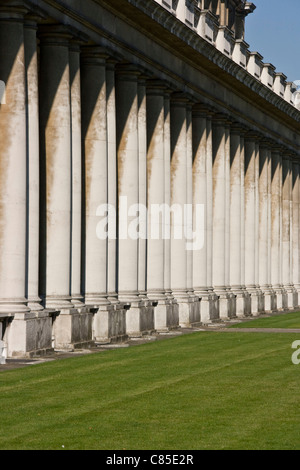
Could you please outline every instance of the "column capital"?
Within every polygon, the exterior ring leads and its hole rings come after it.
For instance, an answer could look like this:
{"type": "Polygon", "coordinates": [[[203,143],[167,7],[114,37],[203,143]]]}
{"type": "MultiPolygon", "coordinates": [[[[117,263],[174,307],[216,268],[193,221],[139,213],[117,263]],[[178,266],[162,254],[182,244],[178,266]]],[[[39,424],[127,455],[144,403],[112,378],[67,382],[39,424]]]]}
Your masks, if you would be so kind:
{"type": "Polygon", "coordinates": [[[236,134],[244,136],[247,132],[247,130],[245,126],[242,123],[236,122],[235,121],[231,123],[230,128],[230,133],[235,135],[236,134]]]}
{"type": "Polygon", "coordinates": [[[102,66],[106,64],[106,62],[110,56],[105,48],[97,46],[82,46],[81,49],[81,60],[84,65],[100,65],[102,66]]]}
{"type": "Polygon", "coordinates": [[[116,73],[119,79],[129,80],[133,81],[137,81],[140,75],[141,76],[142,75],[142,71],[137,65],[125,62],[121,63],[116,64],[116,73]]]}
{"type": "Polygon", "coordinates": [[[294,153],[288,149],[285,148],[282,153],[282,157],[284,161],[287,161],[292,162],[294,155],[294,153]]]}
{"type": "Polygon", "coordinates": [[[200,103],[196,103],[193,107],[193,115],[196,116],[205,118],[210,119],[212,119],[212,117],[215,113],[215,111],[211,106],[204,104],[200,103]]]}
{"type": "Polygon", "coordinates": [[[65,46],[63,47],[69,46],[69,44],[74,35],[70,28],[64,25],[60,24],[55,24],[51,25],[39,25],[38,30],[38,36],[42,44],[50,45],[65,46]]]}
{"type": "Polygon", "coordinates": [[[252,130],[247,130],[245,134],[245,141],[253,141],[259,143],[262,137],[262,136],[258,131],[252,130]]]}
{"type": "Polygon", "coordinates": [[[0,21],[9,21],[13,22],[18,21],[23,21],[25,16],[28,12],[30,8],[25,0],[3,0],[1,1],[0,12],[0,21]]]}
{"type": "Polygon", "coordinates": [[[178,106],[186,108],[189,103],[190,102],[188,97],[185,93],[176,91],[177,92],[172,93],[171,96],[171,106],[175,106],[178,107],[178,106]]]}
{"type": "Polygon", "coordinates": [[[212,117],[212,121],[213,125],[220,126],[226,126],[226,125],[228,122],[228,115],[218,112],[216,112],[212,117]]]}
{"type": "Polygon", "coordinates": [[[166,88],[166,87],[163,81],[156,79],[151,79],[151,78],[146,80],[147,91],[147,95],[158,95],[160,96],[165,94],[166,88]]]}

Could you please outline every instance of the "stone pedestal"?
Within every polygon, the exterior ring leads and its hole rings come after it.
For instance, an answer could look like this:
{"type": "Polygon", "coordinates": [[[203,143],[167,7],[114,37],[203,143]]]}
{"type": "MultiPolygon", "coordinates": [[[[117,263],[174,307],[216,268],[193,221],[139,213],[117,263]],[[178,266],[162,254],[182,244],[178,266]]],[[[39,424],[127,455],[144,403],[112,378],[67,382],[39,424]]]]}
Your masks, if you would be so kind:
{"type": "Polygon", "coordinates": [[[8,348],[7,353],[10,358],[18,357],[33,357],[48,354],[53,352],[52,341],[52,319],[49,314],[49,312],[43,311],[42,312],[21,314],[16,314],[13,320],[7,328],[6,337],[7,335],[8,348]]]}
{"type": "Polygon", "coordinates": [[[143,301],[137,301],[133,300],[129,310],[127,310],[126,319],[126,334],[130,337],[140,337],[144,335],[151,334],[155,331],[154,318],[154,307],[151,301],[147,300],[143,301]]]}
{"type": "Polygon", "coordinates": [[[94,341],[97,343],[114,343],[126,340],[127,339],[126,326],[126,318],[128,307],[125,305],[120,303],[116,303],[106,307],[100,307],[97,313],[94,315],[93,332],[94,341]]]}
{"type": "Polygon", "coordinates": [[[93,344],[93,337],[92,333],[93,327],[93,313],[87,307],[82,309],[63,309],[54,321],[53,328],[54,348],[57,350],[67,350],[72,351],[79,348],[87,348],[93,344]]]}

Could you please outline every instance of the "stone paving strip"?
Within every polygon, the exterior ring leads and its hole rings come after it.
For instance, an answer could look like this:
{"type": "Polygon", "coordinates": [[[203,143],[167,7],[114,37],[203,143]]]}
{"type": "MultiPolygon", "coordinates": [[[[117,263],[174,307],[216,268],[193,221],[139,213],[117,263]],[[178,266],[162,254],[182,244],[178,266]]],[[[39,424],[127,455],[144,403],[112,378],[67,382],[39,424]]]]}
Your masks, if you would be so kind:
{"type": "MultiPolygon", "coordinates": [[[[230,328],[230,326],[247,321],[247,322],[251,321],[251,317],[244,320],[235,320],[219,323],[212,323],[208,325],[201,325],[189,328],[180,328],[166,332],[158,333],[151,335],[145,335],[138,337],[133,337],[124,343],[117,343],[97,344],[93,347],[89,349],[81,349],[70,351],[56,350],[52,355],[34,358],[25,358],[7,359],[6,364],[0,366],[0,373],[7,371],[59,360],[71,358],[77,356],[83,356],[89,354],[99,353],[111,350],[126,348],[147,343],[151,341],[165,340],[165,339],[197,332],[247,333],[283,333],[287,334],[292,333],[300,333],[300,329],[261,328],[230,328]]],[[[254,320],[258,318],[253,318],[254,320]]]]}

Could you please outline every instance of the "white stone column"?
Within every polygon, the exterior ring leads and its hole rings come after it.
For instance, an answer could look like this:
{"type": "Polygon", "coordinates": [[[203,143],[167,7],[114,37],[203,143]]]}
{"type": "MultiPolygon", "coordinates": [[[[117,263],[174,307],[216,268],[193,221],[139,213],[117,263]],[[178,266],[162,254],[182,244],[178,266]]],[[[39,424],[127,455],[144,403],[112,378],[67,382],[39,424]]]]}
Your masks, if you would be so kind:
{"type": "MultiPolygon", "coordinates": [[[[116,107],[115,84],[115,70],[117,62],[113,59],[109,58],[106,63],[106,80],[107,102],[107,131],[108,153],[108,204],[117,211],[117,165],[116,132],[116,107]]],[[[107,276],[108,288],[108,298],[110,302],[114,303],[118,302],[117,297],[117,227],[116,212],[112,214],[112,218],[108,220],[109,232],[113,235],[108,238],[108,256],[107,267],[108,271],[107,276]]]]}
{"type": "Polygon", "coordinates": [[[290,156],[287,154],[283,154],[283,160],[282,183],[283,188],[282,199],[282,280],[284,288],[286,292],[286,300],[285,307],[288,309],[294,309],[294,291],[292,283],[292,274],[291,251],[292,230],[291,221],[292,213],[291,215],[292,189],[292,162],[290,156]]]}
{"type": "Polygon", "coordinates": [[[242,173],[241,138],[241,129],[239,125],[232,125],[230,138],[231,156],[230,201],[230,282],[231,290],[236,297],[235,308],[236,317],[244,317],[245,313],[245,298],[242,287],[242,217],[244,217],[244,213],[242,210],[242,184],[241,177],[242,173]]]}
{"type": "Polygon", "coordinates": [[[245,192],[245,272],[245,284],[247,292],[249,293],[251,302],[250,313],[256,317],[259,313],[259,294],[257,291],[256,283],[257,247],[257,238],[256,234],[257,226],[257,211],[256,207],[257,197],[256,191],[258,187],[256,179],[256,138],[255,134],[249,133],[245,137],[245,180],[244,184],[245,192]]]}
{"type": "Polygon", "coordinates": [[[117,154],[118,158],[119,232],[118,287],[119,299],[123,302],[127,302],[132,306],[127,314],[127,330],[129,335],[134,335],[146,331],[154,330],[154,312],[148,299],[143,300],[139,293],[139,239],[141,235],[138,230],[139,214],[138,207],[140,194],[139,183],[140,166],[139,147],[139,104],[138,83],[139,71],[133,66],[120,64],[117,68],[116,93],[117,115],[117,154]]]}
{"type": "Polygon", "coordinates": [[[300,166],[296,158],[293,161],[293,188],[292,192],[293,204],[293,283],[295,291],[295,298],[294,307],[297,308],[300,303],[300,262],[299,264],[300,256],[300,251],[299,238],[300,228],[299,224],[300,218],[299,219],[300,203],[300,176],[299,172],[300,166]]]}
{"type": "Polygon", "coordinates": [[[173,211],[171,217],[171,283],[173,294],[178,303],[179,309],[179,321],[180,325],[189,325],[193,316],[193,310],[194,300],[189,296],[188,281],[187,246],[185,236],[186,227],[185,214],[185,207],[187,203],[187,107],[188,101],[185,96],[174,94],[171,103],[171,203],[173,211]]]}
{"type": "Polygon", "coordinates": [[[224,251],[225,259],[225,285],[228,293],[228,297],[230,301],[228,311],[228,318],[235,317],[236,305],[236,296],[233,292],[230,285],[230,270],[231,258],[230,260],[231,252],[231,228],[230,224],[231,212],[231,132],[230,132],[232,121],[227,117],[225,125],[225,253],[224,251]]]}
{"type": "Polygon", "coordinates": [[[270,186],[269,171],[270,159],[268,143],[260,143],[260,165],[259,188],[259,268],[259,280],[260,288],[264,295],[264,308],[265,312],[272,312],[272,293],[269,282],[269,240],[270,234],[269,229],[270,219],[269,200],[270,186]]]}
{"type": "Polygon", "coordinates": [[[260,142],[262,138],[259,134],[257,142],[255,144],[255,193],[256,197],[255,208],[256,215],[255,216],[256,221],[255,234],[255,273],[256,287],[258,295],[258,312],[263,313],[265,308],[264,299],[264,295],[260,287],[260,224],[260,167],[261,163],[260,148],[260,142]]]}
{"type": "MultiPolygon", "coordinates": [[[[164,288],[165,294],[170,304],[171,308],[169,312],[170,313],[170,317],[168,321],[169,326],[177,327],[179,324],[179,311],[177,302],[172,292],[171,283],[171,212],[166,209],[164,228],[164,233],[166,234],[164,242],[164,288]]],[[[170,97],[173,92],[169,89],[165,89],[164,100],[164,195],[165,193],[164,199],[167,207],[171,207],[171,121],[170,104],[171,100],[170,97]]]]}
{"type": "Polygon", "coordinates": [[[41,202],[42,206],[41,229],[41,246],[40,269],[42,293],[45,299],[45,308],[59,310],[72,308],[70,292],[70,273],[71,207],[71,144],[70,93],[69,46],[70,35],[64,27],[56,26],[43,26],[39,31],[40,43],[40,147],[42,171],[41,187],[42,191],[41,202]]]}
{"type": "Polygon", "coordinates": [[[213,117],[213,238],[213,283],[214,291],[219,298],[218,305],[220,319],[228,319],[230,315],[230,305],[231,301],[227,292],[226,279],[226,266],[225,261],[226,239],[226,216],[227,212],[226,201],[226,118],[220,114],[213,117]]]}
{"type": "Polygon", "coordinates": [[[25,70],[23,18],[26,11],[21,8],[11,8],[0,6],[0,78],[6,85],[6,104],[0,105],[0,132],[1,137],[0,160],[0,277],[0,315],[5,317],[9,314],[22,313],[29,311],[25,297],[26,222],[26,143],[25,70]]]}
{"type": "Polygon", "coordinates": [[[283,309],[283,292],[281,284],[281,278],[280,274],[281,268],[281,203],[282,205],[281,196],[281,182],[282,160],[279,148],[274,148],[272,152],[272,171],[271,194],[271,221],[272,225],[271,230],[271,284],[276,296],[276,303],[275,307],[278,311],[283,309]]]}
{"type": "Polygon", "coordinates": [[[26,261],[27,267],[27,288],[26,296],[28,299],[28,305],[30,309],[36,312],[43,309],[39,295],[39,208],[40,186],[39,181],[40,177],[39,150],[39,108],[38,85],[37,41],[37,19],[33,17],[28,17],[25,22],[24,34],[25,44],[26,91],[27,113],[27,186],[28,190],[27,213],[27,257],[26,261]]]}
{"type": "MultiPolygon", "coordinates": [[[[193,250],[193,281],[195,294],[201,299],[201,323],[210,323],[214,315],[214,307],[212,291],[211,272],[211,242],[212,190],[212,166],[211,131],[211,113],[209,109],[201,105],[193,107],[193,151],[194,155],[193,164],[193,195],[194,217],[198,217],[196,209],[197,205],[202,205],[204,212],[204,219],[199,230],[204,232],[203,244],[200,249],[193,250]]],[[[199,238],[200,233],[197,230],[199,238]]]]}
{"type": "Polygon", "coordinates": [[[85,305],[96,307],[109,305],[107,298],[107,254],[108,234],[104,232],[107,228],[104,222],[107,215],[106,206],[108,202],[108,153],[107,130],[107,107],[106,84],[106,60],[107,56],[101,48],[93,47],[82,47],[81,67],[82,113],[82,135],[84,151],[85,169],[85,290],[85,305]]]}
{"type": "Polygon", "coordinates": [[[191,324],[199,324],[200,320],[200,298],[195,294],[193,282],[193,255],[197,248],[198,235],[199,237],[198,228],[197,211],[195,212],[196,207],[194,206],[193,187],[193,133],[192,110],[192,102],[190,101],[187,106],[187,181],[186,185],[187,189],[187,204],[185,214],[186,234],[185,232],[187,256],[187,286],[191,301],[193,302],[192,313],[190,320],[191,324]]]}
{"type": "Polygon", "coordinates": [[[165,232],[166,216],[168,216],[168,208],[166,205],[165,176],[165,88],[161,82],[151,80],[147,82],[147,191],[148,211],[148,243],[147,252],[148,256],[147,263],[147,291],[149,299],[159,301],[155,311],[155,329],[160,331],[168,329],[170,320],[171,309],[169,300],[165,290],[165,259],[166,241],[165,232]]]}
{"type": "Polygon", "coordinates": [[[83,301],[81,277],[81,259],[82,237],[82,148],[81,125],[81,86],[80,63],[80,45],[73,41],[70,45],[69,57],[70,69],[71,105],[71,150],[72,200],[71,227],[71,292],[72,302],[75,307],[80,308],[84,306],[83,301]]]}
{"type": "MultiPolygon", "coordinates": [[[[146,86],[146,77],[142,76],[139,76],[138,81],[138,145],[139,151],[138,174],[139,172],[138,183],[139,193],[138,200],[141,208],[147,208],[148,203],[147,198],[147,109],[146,86]]],[[[138,290],[140,298],[147,300],[147,281],[146,277],[147,271],[147,260],[148,236],[149,238],[146,213],[143,209],[139,214],[140,218],[139,223],[139,227],[140,235],[138,241],[138,290]]]]}

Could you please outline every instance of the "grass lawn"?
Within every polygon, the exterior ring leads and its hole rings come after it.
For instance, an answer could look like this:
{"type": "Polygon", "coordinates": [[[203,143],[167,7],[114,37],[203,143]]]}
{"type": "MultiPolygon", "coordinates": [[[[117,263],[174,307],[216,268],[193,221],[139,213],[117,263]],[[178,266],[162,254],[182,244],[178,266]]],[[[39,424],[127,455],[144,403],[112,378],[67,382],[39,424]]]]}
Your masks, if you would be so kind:
{"type": "Polygon", "coordinates": [[[294,312],[292,313],[284,314],[261,318],[256,319],[236,324],[229,328],[272,328],[295,329],[300,329],[300,312],[294,312]]]}
{"type": "Polygon", "coordinates": [[[300,367],[292,364],[292,342],[300,339],[300,335],[286,334],[197,332],[193,334],[137,346],[42,364],[22,369],[0,373],[0,449],[69,450],[144,450],[261,449],[291,449],[300,450],[300,400],[299,389],[300,367]]]}

